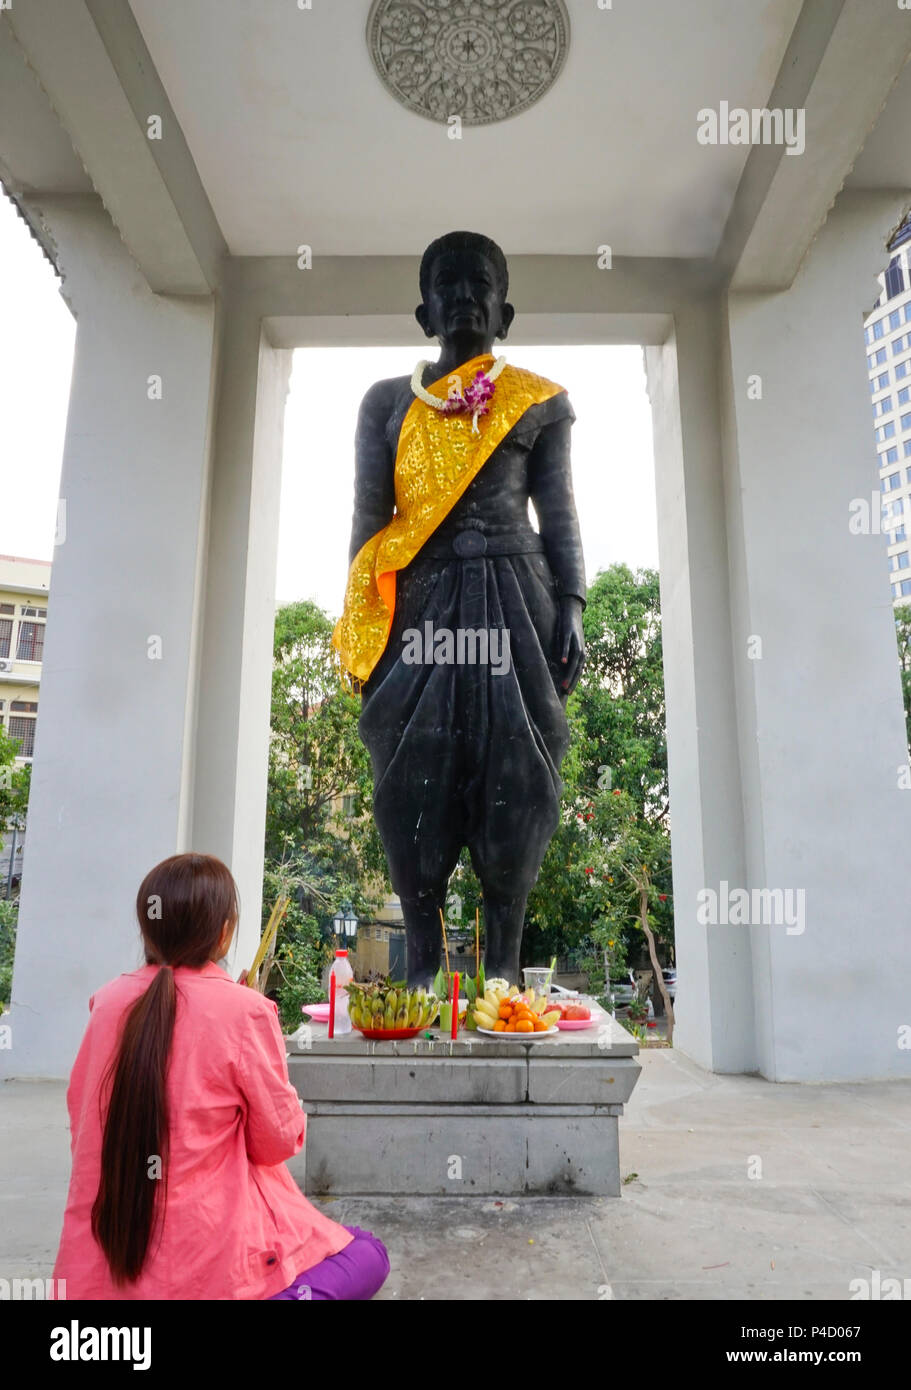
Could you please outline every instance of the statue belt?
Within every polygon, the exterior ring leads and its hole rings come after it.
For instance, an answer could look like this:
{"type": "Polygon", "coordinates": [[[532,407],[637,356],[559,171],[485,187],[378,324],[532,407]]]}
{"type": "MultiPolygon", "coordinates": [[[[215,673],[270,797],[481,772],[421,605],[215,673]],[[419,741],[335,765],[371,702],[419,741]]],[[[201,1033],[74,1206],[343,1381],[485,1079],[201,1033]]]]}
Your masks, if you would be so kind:
{"type": "Polygon", "coordinates": [[[541,535],[534,532],[492,535],[485,535],[481,530],[469,526],[445,538],[431,538],[424,544],[412,563],[430,560],[472,559],[482,557],[500,557],[521,554],[543,553],[546,549],[541,535]]]}

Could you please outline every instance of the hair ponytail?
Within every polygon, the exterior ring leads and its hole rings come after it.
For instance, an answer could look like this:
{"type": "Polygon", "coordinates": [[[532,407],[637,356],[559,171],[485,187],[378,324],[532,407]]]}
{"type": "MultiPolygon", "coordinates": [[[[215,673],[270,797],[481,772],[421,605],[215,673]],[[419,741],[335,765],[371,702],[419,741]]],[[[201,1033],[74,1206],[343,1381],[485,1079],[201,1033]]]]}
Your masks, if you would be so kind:
{"type": "Polygon", "coordinates": [[[103,1133],[100,1181],[91,1216],[91,1231],[105,1254],[115,1284],[121,1285],[138,1279],[149,1252],[157,1216],[162,1218],[166,1199],[169,1122],[167,1099],[167,1071],[177,1012],[176,966],[200,969],[215,953],[227,922],[236,924],[238,917],[237,887],[229,870],[220,860],[208,855],[183,854],[166,859],[147,874],[137,894],[136,907],[148,963],[160,966],[146,992],[126,1011],[119,1046],[104,1080],[113,1079],[103,1133]]]}
{"type": "Polygon", "coordinates": [[[92,1212],[92,1231],[105,1253],[115,1284],[136,1280],[141,1271],[152,1237],[160,1176],[167,1171],[168,1123],[166,1088],[166,1073],[176,1014],[175,974],[169,965],[161,966],[148,989],[127,1013],[116,1063],[101,1153],[101,1180],[92,1212]],[[152,1168],[157,1158],[158,1172],[152,1168]]]}

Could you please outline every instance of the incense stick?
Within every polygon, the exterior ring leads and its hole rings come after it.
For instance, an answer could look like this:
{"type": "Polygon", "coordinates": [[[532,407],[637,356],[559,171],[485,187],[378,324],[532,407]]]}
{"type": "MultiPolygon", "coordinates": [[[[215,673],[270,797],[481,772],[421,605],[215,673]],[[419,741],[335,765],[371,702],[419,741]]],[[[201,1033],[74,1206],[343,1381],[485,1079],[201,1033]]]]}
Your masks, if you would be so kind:
{"type": "Polygon", "coordinates": [[[247,974],[248,982],[254,980],[277,933],[278,928],[289,905],[289,897],[280,894],[273,907],[264,931],[254,960],[247,974]]]}
{"type": "Polygon", "coordinates": [[[476,972],[475,979],[478,980],[479,976],[479,909],[476,905],[476,972]]]}
{"type": "Polygon", "coordinates": [[[439,912],[441,923],[443,942],[446,964],[446,969],[447,977],[450,973],[450,966],[446,931],[442,908],[440,908],[439,912]]]}

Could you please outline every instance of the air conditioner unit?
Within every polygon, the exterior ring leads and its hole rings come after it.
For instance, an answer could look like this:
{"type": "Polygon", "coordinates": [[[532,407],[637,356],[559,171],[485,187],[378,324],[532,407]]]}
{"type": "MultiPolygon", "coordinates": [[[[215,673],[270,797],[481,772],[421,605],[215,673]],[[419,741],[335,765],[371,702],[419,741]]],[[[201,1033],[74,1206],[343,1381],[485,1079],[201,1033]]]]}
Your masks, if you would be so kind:
{"type": "Polygon", "coordinates": [[[5,672],[10,673],[13,671],[14,663],[14,659],[10,658],[0,658],[0,673],[5,672]]]}

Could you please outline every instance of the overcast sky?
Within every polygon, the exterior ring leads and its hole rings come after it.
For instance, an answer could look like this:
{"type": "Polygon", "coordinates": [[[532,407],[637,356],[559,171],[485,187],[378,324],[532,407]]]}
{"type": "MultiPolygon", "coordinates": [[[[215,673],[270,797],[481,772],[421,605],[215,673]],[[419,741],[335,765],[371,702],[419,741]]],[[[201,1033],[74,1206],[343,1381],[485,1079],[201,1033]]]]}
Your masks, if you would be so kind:
{"type": "MultiPolygon", "coordinates": [[[[0,201],[0,553],[51,560],[75,330],[51,267],[6,198],[0,201]]],[[[380,377],[411,373],[417,360],[437,354],[416,331],[414,348],[300,349],[295,356],[286,420],[276,599],[313,598],[332,614],[340,612],[345,583],[353,490],[353,439],[359,402],[369,385],[380,377]]],[[[639,347],[522,347],[520,308],[513,334],[501,350],[509,359],[567,387],[577,419],[573,427],[573,472],[589,579],[612,562],[658,567],[651,424],[641,352],[639,347]]]]}

